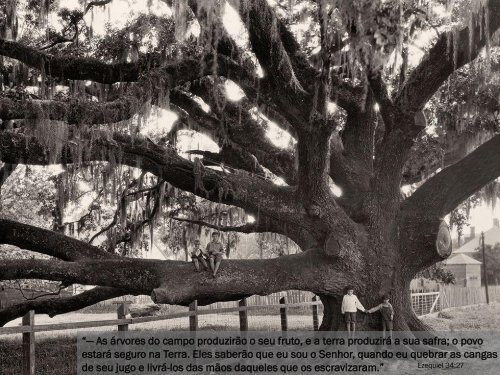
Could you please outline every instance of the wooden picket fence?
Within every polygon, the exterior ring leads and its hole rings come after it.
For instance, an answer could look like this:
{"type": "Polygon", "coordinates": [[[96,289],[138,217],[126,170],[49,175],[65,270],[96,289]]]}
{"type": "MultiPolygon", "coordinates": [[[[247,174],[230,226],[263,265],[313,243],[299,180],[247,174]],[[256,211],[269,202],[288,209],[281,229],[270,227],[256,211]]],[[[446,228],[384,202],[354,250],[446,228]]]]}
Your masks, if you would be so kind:
{"type": "MultiPolygon", "coordinates": [[[[485,292],[485,287],[479,287],[443,286],[435,291],[427,291],[423,290],[420,292],[412,291],[412,306],[417,315],[421,316],[444,308],[465,306],[486,303],[485,292]],[[436,296],[440,298],[436,301],[436,296]]],[[[249,305],[272,306],[279,304],[279,300],[284,296],[289,303],[297,303],[310,301],[314,294],[310,292],[295,290],[290,290],[264,296],[254,295],[246,299],[249,305]]],[[[154,303],[150,297],[145,295],[138,296],[127,296],[119,297],[98,303],[97,306],[106,306],[115,304],[124,301],[133,301],[133,303],[142,304],[154,303]]],[[[234,307],[234,302],[218,302],[213,304],[201,307],[199,309],[216,310],[222,308],[234,307]]],[[[500,303],[500,286],[490,286],[489,291],[490,301],[500,303]]],[[[307,309],[306,306],[301,309],[307,309]]]]}
{"type": "MultiPolygon", "coordinates": [[[[442,302],[443,308],[447,308],[467,306],[487,303],[486,302],[486,296],[485,287],[467,287],[451,286],[441,287],[440,296],[442,302]]],[[[500,286],[494,285],[496,286],[489,286],[488,291],[490,303],[500,303],[500,286]]]]}
{"type": "MultiPolygon", "coordinates": [[[[281,298],[285,296],[289,303],[297,303],[310,301],[314,294],[314,293],[305,291],[295,290],[288,290],[263,296],[257,295],[252,295],[246,299],[249,305],[272,306],[278,304],[281,298]]],[[[146,295],[132,296],[134,295],[126,295],[128,296],[119,297],[99,302],[94,306],[109,306],[124,301],[131,301],[136,304],[148,304],[153,303],[152,299],[146,295]]],[[[217,310],[215,309],[234,307],[234,302],[217,302],[200,308],[204,309],[217,310]]]]}
{"type": "Polygon", "coordinates": [[[240,331],[248,331],[248,311],[273,307],[279,310],[281,321],[281,331],[288,331],[288,308],[305,307],[311,308],[313,328],[316,332],[319,328],[318,305],[322,304],[316,296],[312,297],[311,301],[297,302],[288,302],[286,297],[284,296],[279,299],[279,303],[274,305],[249,305],[247,299],[240,300],[237,307],[229,307],[214,309],[208,309],[200,310],[196,301],[190,304],[189,311],[169,314],[160,316],[152,316],[132,318],[126,318],[128,311],[128,305],[133,301],[124,301],[114,302],[118,305],[117,310],[117,319],[110,320],[90,321],[66,323],[37,325],[35,323],[35,315],[34,311],[30,311],[22,318],[22,326],[16,327],[8,327],[0,328],[0,335],[5,334],[22,334],[23,338],[22,346],[23,354],[23,370],[22,375],[35,375],[35,332],[42,332],[59,330],[76,329],[96,327],[111,326],[116,325],[119,331],[128,331],[130,325],[171,319],[185,317],[189,317],[189,328],[192,332],[198,330],[198,316],[203,315],[234,312],[239,312],[240,331]]]}
{"type": "MultiPolygon", "coordinates": [[[[435,292],[411,293],[413,311],[419,316],[422,316],[445,309],[478,305],[487,303],[485,287],[472,287],[450,286],[443,286],[439,291],[435,292]]],[[[490,303],[500,303],[500,286],[495,285],[488,288],[490,303]]]]}

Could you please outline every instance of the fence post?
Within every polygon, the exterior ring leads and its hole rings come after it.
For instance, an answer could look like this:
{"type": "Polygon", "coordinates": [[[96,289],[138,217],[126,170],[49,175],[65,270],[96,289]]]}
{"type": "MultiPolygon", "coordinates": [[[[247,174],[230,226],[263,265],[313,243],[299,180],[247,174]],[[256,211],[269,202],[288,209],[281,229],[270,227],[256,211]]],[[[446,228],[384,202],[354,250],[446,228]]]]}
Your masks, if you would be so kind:
{"type": "MultiPolygon", "coordinates": [[[[240,331],[248,331],[248,325],[247,310],[245,309],[246,310],[241,310],[239,311],[240,331]]],[[[242,308],[246,307],[247,306],[247,302],[246,298],[243,298],[243,299],[239,301],[239,307],[242,308]]]]}
{"type": "Polygon", "coordinates": [[[280,308],[281,324],[282,331],[286,331],[288,330],[287,317],[286,298],[287,297],[281,297],[280,300],[280,304],[281,304],[285,306],[280,308]]]}
{"type": "Polygon", "coordinates": [[[189,311],[194,311],[195,313],[195,314],[190,316],[189,319],[190,327],[190,331],[197,331],[198,327],[198,316],[196,313],[196,312],[198,309],[198,307],[197,300],[194,300],[189,306],[189,311]]]}
{"type": "MultiPolygon", "coordinates": [[[[117,311],[117,315],[118,319],[125,319],[127,314],[128,314],[128,304],[125,300],[118,305],[117,311]]],[[[128,331],[128,324],[119,324],[118,327],[118,331],[128,331]]]]}
{"type": "MultiPolygon", "coordinates": [[[[313,326],[314,331],[318,331],[319,329],[318,309],[318,305],[314,304],[315,305],[312,305],[313,326]]],[[[313,295],[312,299],[313,303],[317,301],[317,297],[313,295]]]]}
{"type": "Polygon", "coordinates": [[[30,310],[27,314],[23,316],[22,321],[22,326],[30,326],[30,332],[23,333],[23,375],[35,375],[35,334],[33,330],[35,315],[34,311],[30,310]]]}

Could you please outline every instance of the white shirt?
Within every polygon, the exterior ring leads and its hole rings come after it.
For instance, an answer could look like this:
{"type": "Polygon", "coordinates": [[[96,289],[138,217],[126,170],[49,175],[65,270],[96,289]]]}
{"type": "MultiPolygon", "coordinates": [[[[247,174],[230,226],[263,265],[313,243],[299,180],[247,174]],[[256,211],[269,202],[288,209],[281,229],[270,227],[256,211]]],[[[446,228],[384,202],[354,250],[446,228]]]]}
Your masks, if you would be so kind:
{"type": "Polygon", "coordinates": [[[356,312],[358,308],[359,309],[363,311],[365,311],[365,309],[356,296],[357,295],[352,295],[346,294],[348,295],[344,295],[342,303],[341,310],[342,314],[346,312],[356,312]]]}

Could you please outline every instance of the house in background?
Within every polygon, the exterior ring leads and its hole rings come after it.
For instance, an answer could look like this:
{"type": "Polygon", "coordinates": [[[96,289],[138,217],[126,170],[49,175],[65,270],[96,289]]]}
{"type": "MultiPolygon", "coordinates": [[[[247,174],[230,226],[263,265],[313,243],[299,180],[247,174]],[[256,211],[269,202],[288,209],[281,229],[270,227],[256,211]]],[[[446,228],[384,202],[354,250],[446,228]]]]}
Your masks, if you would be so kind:
{"type": "MultiPolygon", "coordinates": [[[[479,250],[480,244],[480,235],[476,235],[474,227],[470,227],[470,236],[466,238],[463,245],[453,251],[453,254],[468,254],[473,253],[479,250]]],[[[484,232],[485,241],[485,245],[490,245],[493,247],[496,243],[500,243],[500,220],[497,218],[493,218],[493,227],[488,230],[484,232]]]]}
{"type": "MultiPolygon", "coordinates": [[[[452,272],[455,276],[457,286],[477,287],[481,287],[481,262],[471,257],[481,249],[480,237],[481,238],[480,234],[476,234],[475,228],[471,227],[469,236],[465,238],[464,244],[453,251],[452,255],[446,260],[443,263],[446,269],[452,272]]],[[[500,220],[497,218],[493,218],[493,227],[484,232],[485,245],[495,246],[498,243],[500,243],[500,220]]]]}
{"type": "Polygon", "coordinates": [[[452,256],[444,261],[443,265],[445,269],[451,272],[455,275],[455,285],[459,286],[470,287],[481,287],[481,265],[482,263],[463,253],[452,256]]]}

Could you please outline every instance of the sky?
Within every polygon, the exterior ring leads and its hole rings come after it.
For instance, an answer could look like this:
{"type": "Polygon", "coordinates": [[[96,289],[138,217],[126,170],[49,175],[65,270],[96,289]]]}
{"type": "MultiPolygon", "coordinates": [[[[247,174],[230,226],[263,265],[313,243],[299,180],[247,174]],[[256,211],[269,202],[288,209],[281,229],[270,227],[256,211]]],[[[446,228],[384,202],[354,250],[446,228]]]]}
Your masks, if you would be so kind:
{"type": "MultiPolygon", "coordinates": [[[[470,226],[465,228],[462,233],[466,236],[469,236],[470,232],[470,227],[475,227],[476,236],[483,231],[489,230],[493,225],[493,218],[500,218],[500,209],[496,207],[494,210],[489,206],[484,204],[471,210],[470,222],[470,226]]],[[[452,237],[456,238],[457,236],[456,231],[452,231],[452,237]]]]}

